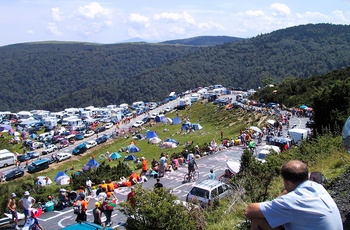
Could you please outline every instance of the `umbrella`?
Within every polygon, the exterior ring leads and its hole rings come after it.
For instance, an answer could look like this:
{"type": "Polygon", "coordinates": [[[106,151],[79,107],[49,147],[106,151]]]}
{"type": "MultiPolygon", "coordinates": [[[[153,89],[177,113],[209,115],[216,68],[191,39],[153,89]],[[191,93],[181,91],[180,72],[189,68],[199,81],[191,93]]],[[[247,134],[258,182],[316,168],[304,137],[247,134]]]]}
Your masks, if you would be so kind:
{"type": "Polygon", "coordinates": [[[262,132],[261,129],[255,126],[250,126],[249,129],[254,130],[254,131],[260,133],[258,132],[262,132]]]}
{"type": "Polygon", "coordinates": [[[298,108],[303,109],[307,109],[309,107],[305,105],[302,105],[298,108]]]}
{"type": "Polygon", "coordinates": [[[277,121],[270,119],[266,121],[268,122],[266,123],[273,125],[275,125],[273,124],[277,121]]]}

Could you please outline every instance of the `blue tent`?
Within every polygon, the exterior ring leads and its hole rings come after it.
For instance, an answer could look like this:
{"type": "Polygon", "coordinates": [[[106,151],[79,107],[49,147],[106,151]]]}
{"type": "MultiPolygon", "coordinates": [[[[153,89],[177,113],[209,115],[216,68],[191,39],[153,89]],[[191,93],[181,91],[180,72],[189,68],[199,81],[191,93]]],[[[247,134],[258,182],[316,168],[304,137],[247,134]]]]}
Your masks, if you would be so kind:
{"type": "Polygon", "coordinates": [[[170,138],[167,138],[163,141],[165,142],[169,142],[176,143],[177,146],[179,144],[179,142],[175,140],[170,138]]]}
{"type": "Polygon", "coordinates": [[[83,170],[88,170],[93,169],[99,167],[100,164],[93,158],[89,160],[87,164],[83,167],[83,170]]]}
{"type": "Polygon", "coordinates": [[[59,177],[60,177],[64,176],[69,177],[65,172],[59,171],[56,175],[54,179],[55,182],[59,177]]]}
{"type": "Polygon", "coordinates": [[[181,121],[180,117],[176,117],[172,119],[172,124],[180,124],[181,122],[181,121]]]}
{"type": "Polygon", "coordinates": [[[124,161],[135,161],[137,159],[136,156],[135,156],[132,154],[129,155],[124,158],[124,161]]]}
{"type": "Polygon", "coordinates": [[[154,137],[158,137],[158,136],[155,131],[147,131],[146,135],[146,139],[149,139],[154,137]]]}
{"type": "Polygon", "coordinates": [[[192,124],[192,129],[197,131],[198,130],[202,129],[202,126],[199,124],[192,124]]]}
{"type": "Polygon", "coordinates": [[[140,150],[138,147],[133,144],[129,144],[131,145],[127,146],[128,151],[131,153],[135,152],[139,152],[140,150]]]}
{"type": "Polygon", "coordinates": [[[159,114],[161,115],[156,116],[155,121],[158,122],[162,122],[165,117],[165,115],[163,114],[159,114]]]}
{"type": "Polygon", "coordinates": [[[113,160],[114,160],[118,159],[122,157],[118,152],[113,152],[109,157],[113,160]]]}
{"type": "Polygon", "coordinates": [[[185,130],[186,130],[190,129],[191,125],[187,123],[186,124],[182,124],[182,128],[180,129],[185,130]]]}

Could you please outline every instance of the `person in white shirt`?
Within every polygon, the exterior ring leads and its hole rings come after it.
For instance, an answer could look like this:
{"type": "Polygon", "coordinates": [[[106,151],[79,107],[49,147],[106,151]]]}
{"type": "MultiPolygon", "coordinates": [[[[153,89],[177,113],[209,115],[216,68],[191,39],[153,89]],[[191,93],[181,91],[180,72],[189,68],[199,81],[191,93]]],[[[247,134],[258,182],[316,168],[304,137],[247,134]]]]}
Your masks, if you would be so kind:
{"type": "Polygon", "coordinates": [[[87,177],[86,182],[86,186],[88,191],[88,195],[92,195],[92,182],[89,177],[87,177]]]}
{"type": "Polygon", "coordinates": [[[35,204],[36,200],[32,197],[31,197],[29,192],[27,191],[24,192],[24,196],[19,202],[21,206],[22,206],[24,211],[23,210],[25,217],[25,221],[23,222],[26,222],[29,214],[30,214],[29,209],[35,204]]]}

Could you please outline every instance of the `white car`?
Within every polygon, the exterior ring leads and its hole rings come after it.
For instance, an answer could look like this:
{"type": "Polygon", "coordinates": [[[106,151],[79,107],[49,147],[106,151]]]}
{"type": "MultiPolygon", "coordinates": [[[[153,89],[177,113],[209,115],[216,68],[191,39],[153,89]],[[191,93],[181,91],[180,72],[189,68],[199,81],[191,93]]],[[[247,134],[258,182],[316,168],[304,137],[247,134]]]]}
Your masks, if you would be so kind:
{"type": "Polygon", "coordinates": [[[150,116],[151,119],[155,119],[159,114],[159,113],[154,112],[156,113],[152,113],[150,116]]]}
{"type": "Polygon", "coordinates": [[[137,121],[131,126],[135,128],[141,127],[144,123],[143,121],[142,121],[137,121]]]}
{"type": "Polygon", "coordinates": [[[89,137],[95,134],[93,130],[89,130],[85,132],[84,137],[86,137],[84,138],[89,137]]]}
{"type": "Polygon", "coordinates": [[[59,161],[63,161],[68,159],[71,158],[72,154],[70,153],[58,153],[57,152],[56,157],[58,160],[59,161]]]}
{"type": "Polygon", "coordinates": [[[106,124],[105,127],[107,129],[108,129],[112,128],[114,124],[110,122],[106,124]]]}
{"type": "Polygon", "coordinates": [[[97,146],[97,142],[93,140],[89,141],[87,141],[85,142],[87,150],[88,149],[89,149],[93,147],[97,146]]]}
{"type": "Polygon", "coordinates": [[[42,156],[43,155],[54,152],[54,151],[58,149],[56,145],[50,144],[52,145],[48,145],[42,152],[42,156]]]}
{"type": "Polygon", "coordinates": [[[166,112],[168,112],[172,111],[172,107],[167,107],[163,110],[166,112]]]}

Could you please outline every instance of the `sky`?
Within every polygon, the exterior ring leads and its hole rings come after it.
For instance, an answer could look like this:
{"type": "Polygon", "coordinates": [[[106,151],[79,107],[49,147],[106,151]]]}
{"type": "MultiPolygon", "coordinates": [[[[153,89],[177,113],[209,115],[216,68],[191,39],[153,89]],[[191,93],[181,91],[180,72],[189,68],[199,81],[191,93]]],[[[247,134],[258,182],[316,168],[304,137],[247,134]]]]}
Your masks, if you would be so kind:
{"type": "Polygon", "coordinates": [[[253,0],[156,0],[98,0],[94,1],[78,0],[0,0],[0,46],[25,42],[48,41],[67,41],[90,42],[108,44],[129,41],[136,38],[140,38],[145,41],[154,42],[210,35],[215,36],[223,35],[244,38],[248,38],[293,26],[311,23],[326,23],[350,25],[350,0],[253,0]]]}

